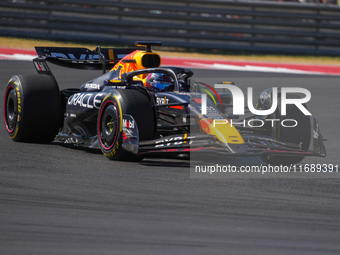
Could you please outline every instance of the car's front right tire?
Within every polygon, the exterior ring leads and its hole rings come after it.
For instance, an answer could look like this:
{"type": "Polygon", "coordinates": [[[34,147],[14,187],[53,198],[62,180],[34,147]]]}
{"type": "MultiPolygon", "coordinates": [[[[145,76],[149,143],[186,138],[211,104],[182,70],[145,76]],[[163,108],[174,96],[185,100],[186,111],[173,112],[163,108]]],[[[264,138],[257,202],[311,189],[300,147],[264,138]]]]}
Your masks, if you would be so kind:
{"type": "MultiPolygon", "coordinates": [[[[311,135],[311,122],[310,117],[305,115],[301,111],[296,105],[292,104],[288,104],[286,107],[286,115],[281,115],[281,106],[280,104],[270,119],[276,119],[278,120],[272,130],[272,136],[279,141],[289,143],[295,144],[300,146],[300,150],[304,151],[308,151],[310,143],[311,135]],[[287,127],[281,126],[281,122],[285,120],[295,120],[296,125],[292,127],[287,127]]],[[[300,163],[306,157],[298,154],[296,155],[286,155],[266,154],[261,156],[261,158],[265,163],[273,165],[288,165],[300,163]]],[[[300,94],[291,93],[288,98],[301,98],[300,94]]],[[[306,107],[305,103],[303,107],[306,107]]]]}

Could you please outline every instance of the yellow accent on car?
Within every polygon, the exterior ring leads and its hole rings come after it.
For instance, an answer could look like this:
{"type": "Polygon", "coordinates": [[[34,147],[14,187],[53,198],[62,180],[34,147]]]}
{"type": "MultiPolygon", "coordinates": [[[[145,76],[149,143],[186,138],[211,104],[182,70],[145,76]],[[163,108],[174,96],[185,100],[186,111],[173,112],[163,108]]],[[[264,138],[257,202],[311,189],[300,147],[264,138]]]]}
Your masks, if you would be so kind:
{"type": "Polygon", "coordinates": [[[123,117],[122,108],[119,100],[116,95],[113,95],[113,96],[115,99],[118,105],[120,118],[120,132],[122,132],[123,122],[123,117]]]}
{"type": "MultiPolygon", "coordinates": [[[[185,133],[183,137],[183,140],[186,140],[187,138],[187,133],[185,133]]],[[[187,141],[182,142],[185,143],[187,143],[187,141]]]]}
{"type": "MultiPolygon", "coordinates": [[[[111,72],[116,71],[120,69],[119,74],[119,78],[120,80],[122,74],[142,69],[159,67],[161,64],[161,57],[157,53],[151,52],[147,52],[139,50],[137,50],[122,58],[111,70],[111,72]]],[[[146,78],[147,74],[142,74],[137,77],[136,76],[137,80],[141,80],[142,81],[146,78]]],[[[112,79],[111,82],[113,81],[112,79]]]]}
{"type": "Polygon", "coordinates": [[[200,120],[200,124],[202,131],[208,134],[216,136],[222,143],[233,144],[243,144],[245,143],[242,137],[238,131],[227,119],[215,120],[205,118],[200,120]]]}
{"type": "Polygon", "coordinates": [[[136,66],[136,70],[147,68],[152,68],[159,67],[161,64],[161,58],[157,53],[151,52],[137,51],[133,58],[136,62],[135,64],[136,66]]]}

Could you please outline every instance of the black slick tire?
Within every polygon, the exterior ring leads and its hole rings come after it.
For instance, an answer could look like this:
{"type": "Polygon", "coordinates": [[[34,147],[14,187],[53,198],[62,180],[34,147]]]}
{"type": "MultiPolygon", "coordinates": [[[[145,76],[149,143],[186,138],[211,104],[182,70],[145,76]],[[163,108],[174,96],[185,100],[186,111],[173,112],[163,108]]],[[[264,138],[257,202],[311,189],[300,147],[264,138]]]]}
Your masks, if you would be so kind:
{"type": "Polygon", "coordinates": [[[58,85],[56,81],[53,77],[46,75],[40,75],[16,75],[12,77],[8,83],[5,93],[4,108],[4,119],[7,132],[12,140],[19,142],[31,142],[42,143],[51,142],[58,132],[61,121],[61,103],[58,85]]]}
{"type": "Polygon", "coordinates": [[[116,160],[137,161],[141,159],[141,157],[124,150],[122,147],[123,139],[123,114],[131,115],[137,123],[139,135],[139,141],[150,140],[154,138],[156,125],[155,124],[155,114],[152,105],[147,96],[140,92],[139,91],[126,89],[127,90],[117,90],[113,92],[103,101],[98,114],[97,127],[97,131],[101,149],[104,155],[111,160],[116,160]]]}
{"type": "MultiPolygon", "coordinates": [[[[311,134],[311,124],[310,117],[303,114],[299,108],[295,106],[297,105],[288,104],[286,110],[286,115],[284,116],[281,115],[281,107],[280,105],[274,114],[273,119],[278,119],[277,125],[274,127],[272,136],[278,140],[282,142],[290,143],[294,143],[300,146],[302,150],[308,150],[310,144],[311,134]],[[297,125],[294,127],[282,127],[280,123],[285,119],[292,119],[297,121],[297,125]]],[[[287,155],[283,155],[268,154],[260,157],[265,163],[273,165],[285,165],[296,164],[302,161],[306,157],[298,155],[296,156],[287,155]]],[[[291,93],[290,98],[300,98],[300,94],[295,94],[291,93]]],[[[294,123],[289,124],[293,125],[294,123]]]]}

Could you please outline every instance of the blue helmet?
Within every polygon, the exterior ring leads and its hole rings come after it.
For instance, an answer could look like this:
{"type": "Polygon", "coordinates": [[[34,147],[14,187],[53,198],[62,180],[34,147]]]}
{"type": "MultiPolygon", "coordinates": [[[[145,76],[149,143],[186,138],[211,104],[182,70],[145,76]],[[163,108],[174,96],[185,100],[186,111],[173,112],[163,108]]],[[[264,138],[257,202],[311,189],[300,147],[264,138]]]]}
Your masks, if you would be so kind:
{"type": "Polygon", "coordinates": [[[174,82],[172,78],[167,75],[163,73],[151,73],[147,75],[146,82],[146,87],[151,89],[162,90],[163,90],[169,86],[174,84],[174,82]]]}

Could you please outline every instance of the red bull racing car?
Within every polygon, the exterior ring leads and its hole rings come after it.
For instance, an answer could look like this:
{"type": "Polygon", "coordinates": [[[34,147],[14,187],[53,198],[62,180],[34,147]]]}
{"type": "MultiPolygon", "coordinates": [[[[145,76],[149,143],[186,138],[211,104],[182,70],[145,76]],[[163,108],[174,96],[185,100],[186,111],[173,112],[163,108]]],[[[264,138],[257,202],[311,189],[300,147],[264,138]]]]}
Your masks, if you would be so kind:
{"type": "MultiPolygon", "coordinates": [[[[4,104],[4,118],[7,131],[11,139],[17,142],[48,142],[55,141],[93,148],[99,148],[107,158],[114,160],[136,160],[150,155],[189,154],[194,151],[199,152],[220,154],[224,156],[260,156],[264,162],[272,164],[291,164],[300,162],[305,156],[326,156],[325,148],[316,118],[304,115],[295,104],[286,105],[286,114],[282,115],[279,103],[277,108],[266,115],[255,115],[243,116],[230,113],[236,102],[232,95],[219,91],[220,87],[227,88],[234,85],[228,81],[214,86],[192,80],[193,72],[185,68],[161,66],[161,56],[151,50],[151,46],[161,44],[154,41],[136,42],[137,47],[145,47],[145,49],[116,49],[98,47],[93,51],[84,48],[36,47],[38,57],[33,62],[38,74],[30,75],[16,75],[11,78],[6,88],[4,104]],[[87,82],[78,89],[70,89],[60,90],[47,62],[71,68],[102,70],[102,75],[87,82]],[[294,122],[290,125],[282,123],[287,119],[294,122]]],[[[272,88],[262,92],[255,108],[259,111],[271,110],[276,95],[272,88]]],[[[292,99],[300,95],[291,94],[292,99]]]]}

